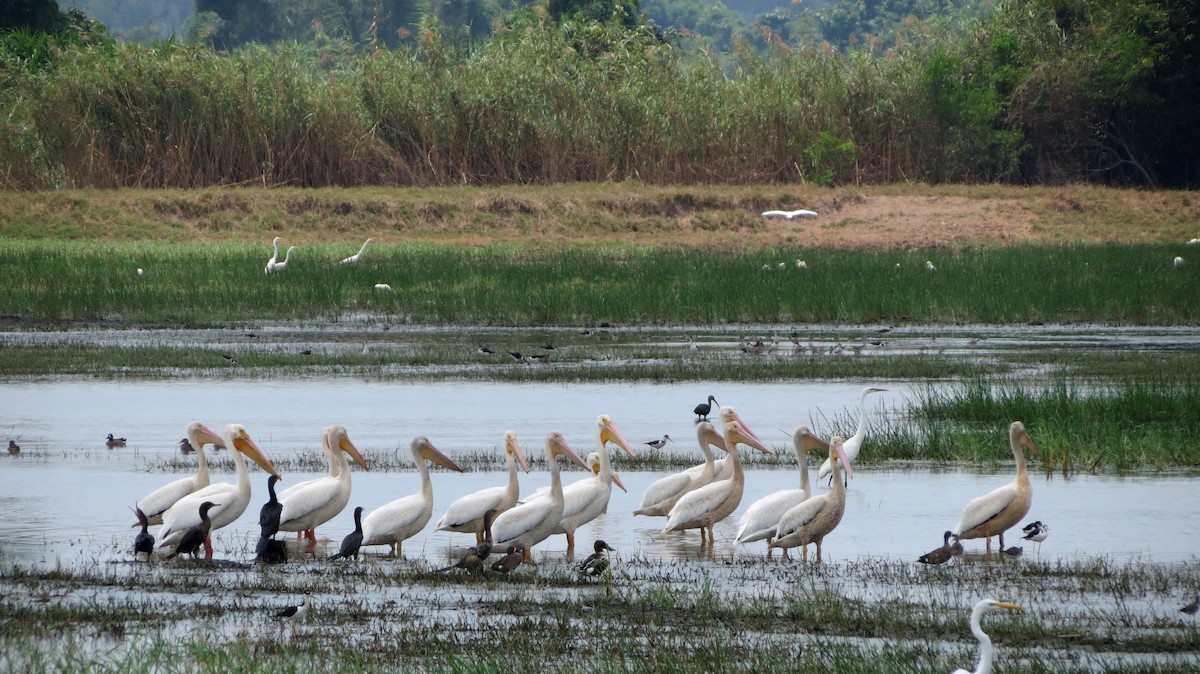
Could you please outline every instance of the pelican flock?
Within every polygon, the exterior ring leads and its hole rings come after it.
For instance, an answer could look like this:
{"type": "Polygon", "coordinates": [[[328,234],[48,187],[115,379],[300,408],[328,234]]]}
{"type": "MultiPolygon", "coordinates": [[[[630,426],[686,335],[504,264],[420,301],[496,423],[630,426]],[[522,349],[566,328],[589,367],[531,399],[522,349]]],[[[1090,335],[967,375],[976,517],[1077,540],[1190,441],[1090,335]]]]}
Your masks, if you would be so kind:
{"type": "Polygon", "coordinates": [[[829,442],[829,453],[832,469],[831,489],[828,493],[811,497],[783,513],[777,526],[774,540],[767,548],[781,548],[786,559],[788,548],[802,546],[803,558],[807,561],[807,545],[815,542],[818,563],[822,560],[822,544],[824,537],[835,529],[843,517],[845,506],[845,488],[839,477],[840,467],[844,466],[848,473],[853,471],[851,462],[844,452],[844,440],[836,435],[829,442]]]}
{"type": "Polygon", "coordinates": [[[769,555],[779,522],[784,513],[810,498],[811,492],[807,456],[807,452],[813,449],[828,449],[828,444],[813,435],[807,426],[801,425],[794,432],[792,437],[800,476],[799,488],[776,491],[756,501],[745,511],[740,520],[736,543],[743,544],[763,540],[767,541],[769,555]]]}
{"type": "Polygon", "coordinates": [[[717,433],[712,423],[706,420],[696,424],[697,437],[700,448],[706,459],[703,464],[662,478],[649,485],[644,492],[640,507],[633,511],[633,515],[666,516],[678,500],[687,493],[712,482],[715,474],[715,464],[710,444],[724,450],[726,445],[723,437],[717,433]]]}

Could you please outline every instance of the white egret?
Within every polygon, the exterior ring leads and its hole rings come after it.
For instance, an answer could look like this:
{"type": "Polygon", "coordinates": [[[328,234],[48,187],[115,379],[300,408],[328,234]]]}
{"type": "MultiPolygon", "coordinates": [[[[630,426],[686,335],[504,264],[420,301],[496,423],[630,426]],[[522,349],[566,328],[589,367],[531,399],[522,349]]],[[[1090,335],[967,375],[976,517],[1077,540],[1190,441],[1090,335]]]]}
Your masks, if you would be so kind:
{"type": "Polygon", "coordinates": [[[980,656],[976,669],[971,672],[961,668],[955,670],[950,674],[989,674],[992,669],[994,650],[990,637],[982,629],[979,621],[985,612],[998,608],[1002,609],[1022,611],[1022,607],[1014,603],[1002,602],[990,599],[986,599],[977,603],[972,611],[970,619],[970,627],[980,646],[980,656]]]}
{"type": "MultiPolygon", "coordinates": [[[[861,391],[858,403],[859,421],[855,433],[844,442],[844,453],[852,463],[856,461],[865,439],[867,420],[867,413],[865,405],[865,399],[867,395],[880,392],[887,392],[887,389],[876,387],[866,387],[861,391]]],[[[818,480],[822,479],[830,474],[831,463],[828,459],[821,464],[818,474],[818,480]]]]}
{"type": "Polygon", "coordinates": [[[811,210],[801,209],[795,210],[769,210],[762,213],[762,217],[768,218],[781,217],[786,219],[803,218],[814,218],[818,216],[817,212],[811,210]]]}
{"type": "Polygon", "coordinates": [[[372,242],[372,238],[368,238],[357,253],[341,260],[341,264],[355,264],[360,261],[368,244],[372,242]]]}
{"type": "Polygon", "coordinates": [[[276,262],[273,267],[268,269],[268,273],[282,271],[286,269],[289,263],[291,252],[297,248],[296,246],[290,246],[287,250],[283,261],[276,262]]]}
{"type": "Polygon", "coordinates": [[[274,271],[277,263],[278,249],[278,245],[281,240],[281,237],[275,237],[272,243],[273,247],[273,255],[268,260],[263,271],[266,273],[270,273],[274,271]]]}

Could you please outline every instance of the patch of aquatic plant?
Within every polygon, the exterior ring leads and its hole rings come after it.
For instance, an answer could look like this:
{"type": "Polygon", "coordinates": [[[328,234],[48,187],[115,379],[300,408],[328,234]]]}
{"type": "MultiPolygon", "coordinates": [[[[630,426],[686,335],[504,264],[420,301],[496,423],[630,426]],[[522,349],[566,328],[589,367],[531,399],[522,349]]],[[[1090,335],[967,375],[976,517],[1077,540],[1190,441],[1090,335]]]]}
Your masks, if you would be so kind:
{"type": "Polygon", "coordinates": [[[1164,273],[1163,264],[1175,254],[1174,247],[1161,245],[988,248],[942,252],[936,274],[922,268],[926,252],[770,249],[710,250],[696,248],[577,246],[546,248],[499,245],[476,247],[423,244],[377,245],[361,264],[339,265],[345,246],[307,244],[281,273],[264,274],[266,248],[241,244],[10,242],[0,243],[0,263],[9,271],[0,301],[0,314],[41,322],[79,320],[206,325],[264,319],[333,319],[353,313],[379,314],[403,321],[436,324],[551,325],[778,322],[869,322],[905,319],[926,322],[1121,322],[1143,324],[1190,324],[1200,321],[1200,307],[1190,300],[1200,287],[1200,276],[1185,269],[1164,273]],[[775,262],[804,254],[808,269],[776,269],[775,262]],[[383,282],[392,290],[375,290],[383,282]]]}

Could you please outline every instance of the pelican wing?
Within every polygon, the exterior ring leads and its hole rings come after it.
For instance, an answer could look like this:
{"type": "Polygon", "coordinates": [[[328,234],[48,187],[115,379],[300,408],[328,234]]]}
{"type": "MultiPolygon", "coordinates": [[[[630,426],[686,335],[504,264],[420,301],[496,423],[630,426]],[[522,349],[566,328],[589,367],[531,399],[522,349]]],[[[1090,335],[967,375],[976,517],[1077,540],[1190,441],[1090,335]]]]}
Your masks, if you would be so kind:
{"type": "Polygon", "coordinates": [[[277,499],[281,501],[281,502],[292,494],[296,493],[308,487],[321,480],[326,479],[332,476],[325,476],[304,481],[294,484],[285,489],[277,493],[277,499]]]}
{"type": "Polygon", "coordinates": [[[776,539],[781,538],[797,531],[817,517],[827,504],[828,500],[828,493],[812,497],[789,509],[781,516],[776,529],[776,539]]]}
{"type": "Polygon", "coordinates": [[[1006,508],[1016,498],[1017,488],[1015,483],[1009,483],[969,502],[963,511],[959,521],[953,530],[954,535],[958,535],[977,527],[994,517],[1006,508]]]}
{"type": "Polygon", "coordinates": [[[500,544],[513,540],[531,531],[546,520],[552,513],[552,502],[548,497],[530,502],[519,504],[497,516],[492,525],[493,538],[496,543],[495,547],[500,547],[500,544]]]}
{"type": "Polygon", "coordinates": [[[178,542],[187,530],[200,524],[199,506],[207,500],[217,504],[209,510],[209,518],[215,522],[237,498],[236,485],[228,483],[217,483],[195,492],[179,500],[163,514],[163,524],[159,534],[159,547],[172,545],[178,542]]]}
{"type": "Polygon", "coordinates": [[[681,494],[691,483],[693,478],[684,472],[679,472],[660,479],[648,486],[643,495],[640,508],[656,505],[681,494]]]}
{"type": "Polygon", "coordinates": [[[278,498],[282,505],[280,520],[281,530],[286,530],[287,523],[307,516],[327,505],[339,496],[342,486],[337,478],[326,477],[311,481],[300,489],[288,490],[292,493],[286,495],[280,494],[278,498]]]}
{"type": "Polygon", "coordinates": [[[737,536],[737,543],[747,543],[774,537],[779,523],[785,513],[793,507],[808,499],[809,494],[802,489],[787,489],[772,493],[754,502],[740,518],[737,536]]]}
{"type": "Polygon", "coordinates": [[[429,518],[432,505],[426,501],[420,493],[395,500],[378,508],[365,517],[362,522],[364,545],[376,545],[390,542],[387,538],[414,526],[422,528],[429,518]]]}
{"type": "MultiPolygon", "coordinates": [[[[714,460],[713,478],[713,482],[728,479],[732,474],[732,462],[728,461],[724,458],[714,460]]],[[[703,463],[687,469],[682,473],[694,478],[699,477],[702,473],[705,465],[703,463]]]]}
{"type": "Polygon", "coordinates": [[[574,517],[581,513],[589,506],[602,500],[606,506],[611,494],[611,487],[607,487],[598,479],[593,477],[578,481],[563,489],[564,505],[562,519],[574,517]]]}
{"type": "Polygon", "coordinates": [[[734,486],[729,480],[721,480],[689,492],[679,499],[668,515],[668,522],[662,531],[670,531],[678,529],[703,517],[714,510],[726,500],[734,486]]]}
{"type": "Polygon", "coordinates": [[[495,508],[500,508],[507,487],[500,486],[484,489],[462,497],[451,504],[436,525],[437,530],[449,530],[455,527],[459,527],[481,519],[488,510],[495,508]]]}
{"type": "Polygon", "coordinates": [[[198,484],[196,476],[191,476],[186,478],[175,480],[156,489],[138,502],[137,506],[145,514],[152,524],[161,522],[163,513],[182,498],[201,488],[206,487],[208,483],[198,484]]]}

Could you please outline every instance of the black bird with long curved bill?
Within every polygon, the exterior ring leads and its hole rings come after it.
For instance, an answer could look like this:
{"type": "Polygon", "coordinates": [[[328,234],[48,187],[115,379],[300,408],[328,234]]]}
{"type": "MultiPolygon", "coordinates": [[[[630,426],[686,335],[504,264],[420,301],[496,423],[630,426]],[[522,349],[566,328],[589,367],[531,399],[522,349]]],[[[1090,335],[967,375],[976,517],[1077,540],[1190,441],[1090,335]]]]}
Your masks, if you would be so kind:
{"type": "Polygon", "coordinates": [[[198,557],[199,550],[209,536],[211,529],[211,520],[208,514],[211,508],[221,505],[206,500],[199,507],[200,524],[188,529],[184,534],[175,550],[165,558],[170,559],[180,554],[192,554],[193,558],[198,557]]]}
{"type": "Polygon", "coordinates": [[[330,561],[344,558],[349,558],[353,557],[357,560],[363,540],[362,515],[363,507],[359,506],[354,509],[354,517],[355,527],[354,531],[344,537],[339,551],[328,558],[330,561]]]}
{"type": "Polygon", "coordinates": [[[718,408],[720,407],[714,396],[710,395],[707,398],[706,402],[699,404],[694,408],[694,412],[697,416],[696,422],[707,420],[708,416],[712,411],[714,403],[718,408]]]}

